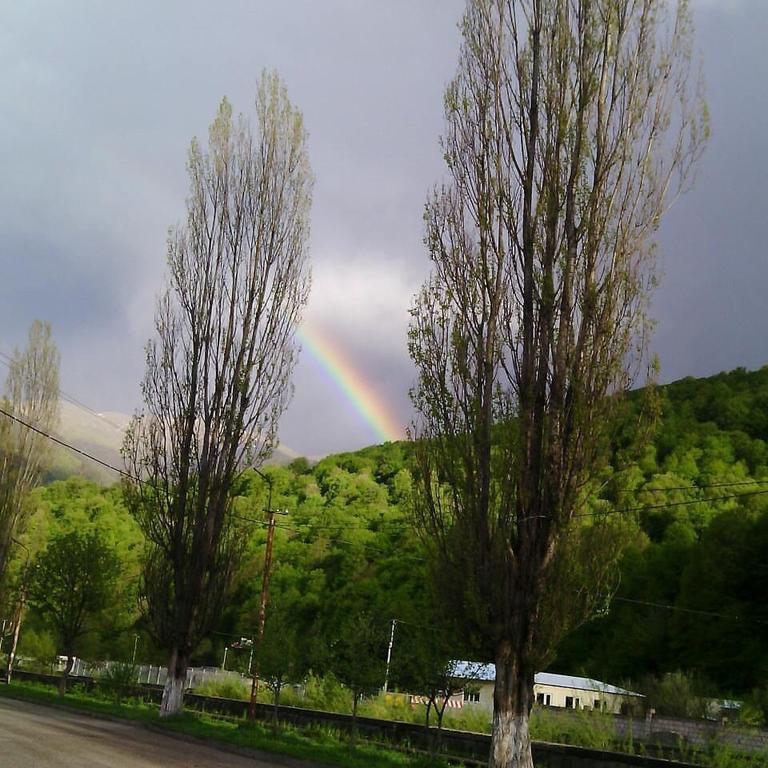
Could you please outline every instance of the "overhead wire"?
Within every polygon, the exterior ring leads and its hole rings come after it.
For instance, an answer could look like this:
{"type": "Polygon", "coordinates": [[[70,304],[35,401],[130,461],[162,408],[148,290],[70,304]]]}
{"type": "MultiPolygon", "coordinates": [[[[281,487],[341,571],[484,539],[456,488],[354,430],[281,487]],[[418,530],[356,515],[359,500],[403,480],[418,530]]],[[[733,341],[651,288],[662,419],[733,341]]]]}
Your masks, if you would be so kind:
{"type": "Polygon", "coordinates": [[[631,598],[612,596],[612,600],[640,606],[644,606],[662,609],[675,612],[680,612],[712,618],[719,618],[734,621],[745,622],[768,625],[768,621],[751,617],[732,615],[711,611],[689,608],[681,606],[631,598]]]}
{"type": "Polygon", "coordinates": [[[70,443],[32,424],[0,407],[0,414],[14,421],[24,427],[48,439],[56,444],[84,457],[106,468],[116,472],[120,475],[139,483],[142,481],[122,469],[117,467],[70,443]]]}
{"type": "MultiPolygon", "coordinates": [[[[641,506],[574,514],[573,518],[600,517],[609,515],[639,513],[661,509],[724,501],[768,494],[768,489],[761,489],[736,493],[641,506]]],[[[0,407],[0,414],[56,444],[124,477],[138,483],[142,483],[141,479],[122,469],[38,427],[0,407]]],[[[620,489],[620,493],[705,490],[711,488],[739,487],[743,485],[759,485],[768,484],[768,479],[750,480],[664,488],[632,489],[620,489]]],[[[98,416],[98,413],[76,399],[68,396],[72,402],[85,410],[98,416]]],[[[337,530],[346,526],[340,525],[330,526],[313,526],[313,530],[337,530]]],[[[327,540],[356,546],[360,544],[338,537],[334,537],[327,540]]],[[[301,536],[302,531],[276,523],[276,526],[301,536]]],[[[376,549],[386,555],[386,551],[370,543],[363,542],[363,546],[376,549]]],[[[255,523],[264,524],[266,522],[235,515],[241,519],[255,523]]],[[[409,555],[410,559],[424,561],[424,558],[409,555]]],[[[370,531],[369,527],[359,526],[356,530],[370,531]]],[[[8,356],[0,350],[0,362],[8,356]]],[[[523,519],[545,518],[550,516],[531,516],[523,519]]]]}
{"type": "MultiPolygon", "coordinates": [[[[58,393],[61,398],[85,412],[97,418],[116,430],[122,433],[124,428],[111,420],[102,413],[97,411],[70,394],[59,388],[58,393]]],[[[13,359],[8,353],[0,350],[0,362],[10,369],[13,359]]]]}

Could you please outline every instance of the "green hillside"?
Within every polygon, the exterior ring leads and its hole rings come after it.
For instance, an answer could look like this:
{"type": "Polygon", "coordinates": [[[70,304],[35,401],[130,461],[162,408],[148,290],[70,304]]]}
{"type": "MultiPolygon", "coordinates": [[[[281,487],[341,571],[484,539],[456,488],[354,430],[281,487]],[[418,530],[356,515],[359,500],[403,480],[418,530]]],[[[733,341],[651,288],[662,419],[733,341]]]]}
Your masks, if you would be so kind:
{"type": "MultiPolygon", "coordinates": [[[[752,372],[739,370],[705,379],[687,379],[659,388],[660,417],[640,457],[628,452],[638,398],[633,396],[625,428],[617,432],[614,459],[600,477],[599,506],[624,513],[633,531],[614,594],[606,597],[603,614],[566,641],[552,664],[552,670],[586,674],[616,683],[681,670],[700,680],[702,686],[722,694],[742,696],[768,683],[768,367],[752,372]]],[[[300,637],[303,668],[333,669],[332,648],[350,634],[345,629],[351,616],[366,614],[381,641],[373,653],[384,652],[392,617],[401,619],[395,656],[403,657],[431,627],[425,559],[409,520],[411,484],[407,443],[392,443],[328,457],[313,465],[304,459],[266,469],[274,483],[273,505],[281,510],[276,535],[270,611],[285,648],[290,636],[300,637]]],[[[115,489],[101,488],[78,478],[49,484],[35,492],[36,511],[26,541],[39,547],[51,531],[94,526],[121,543],[125,577],[120,606],[88,639],[84,652],[95,656],[129,652],[138,616],[133,603],[140,538],[115,489]]],[[[224,645],[255,630],[264,553],[266,485],[255,473],[246,473],[238,485],[236,507],[245,548],[232,596],[219,626],[200,647],[196,662],[220,663],[224,645]]],[[[45,627],[32,615],[26,644],[45,644],[45,627]]],[[[142,660],[165,662],[142,631],[142,660]]],[[[456,655],[473,652],[463,638],[455,637],[456,655]]],[[[244,665],[246,652],[233,650],[228,663],[244,665]]]]}

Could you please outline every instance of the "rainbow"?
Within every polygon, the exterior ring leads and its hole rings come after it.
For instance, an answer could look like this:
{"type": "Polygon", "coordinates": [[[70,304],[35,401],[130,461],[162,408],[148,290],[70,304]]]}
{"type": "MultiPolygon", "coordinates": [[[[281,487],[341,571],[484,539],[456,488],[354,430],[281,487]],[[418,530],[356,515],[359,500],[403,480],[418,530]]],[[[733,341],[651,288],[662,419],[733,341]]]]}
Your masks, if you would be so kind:
{"type": "Polygon", "coordinates": [[[403,439],[404,433],[402,426],[393,415],[374,388],[350,362],[338,347],[316,329],[310,329],[305,325],[297,330],[296,335],[334,384],[338,387],[355,410],[369,426],[381,442],[395,441],[403,439]]]}

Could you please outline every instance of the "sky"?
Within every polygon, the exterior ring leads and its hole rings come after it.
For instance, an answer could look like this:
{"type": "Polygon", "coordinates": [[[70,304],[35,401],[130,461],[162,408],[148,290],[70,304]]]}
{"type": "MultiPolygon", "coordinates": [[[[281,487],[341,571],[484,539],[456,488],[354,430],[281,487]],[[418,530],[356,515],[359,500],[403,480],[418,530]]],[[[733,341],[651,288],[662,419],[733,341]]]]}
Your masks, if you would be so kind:
{"type": "MultiPolygon", "coordinates": [[[[423,243],[422,209],[428,190],[445,176],[438,139],[443,129],[442,93],[456,66],[462,0],[251,0],[108,3],[79,0],[69,3],[0,1],[0,352],[22,343],[33,319],[50,320],[61,355],[62,390],[97,410],[129,413],[139,406],[145,342],[152,335],[154,300],[163,283],[167,229],[183,220],[187,184],[185,157],[192,136],[204,136],[224,94],[238,111],[251,114],[256,81],[263,69],[277,69],[305,118],[315,182],[310,247],[313,282],[292,403],[281,421],[280,440],[295,453],[313,456],[361,447],[403,432],[411,414],[408,391],[415,377],[406,349],[408,309],[429,268],[423,243]]],[[[659,236],[661,282],[651,306],[657,325],[653,341],[664,381],[768,363],[766,304],[768,255],[763,235],[767,209],[768,65],[768,2],[764,0],[693,0],[697,43],[702,56],[713,135],[699,169],[696,187],[669,212],[659,236]]]]}

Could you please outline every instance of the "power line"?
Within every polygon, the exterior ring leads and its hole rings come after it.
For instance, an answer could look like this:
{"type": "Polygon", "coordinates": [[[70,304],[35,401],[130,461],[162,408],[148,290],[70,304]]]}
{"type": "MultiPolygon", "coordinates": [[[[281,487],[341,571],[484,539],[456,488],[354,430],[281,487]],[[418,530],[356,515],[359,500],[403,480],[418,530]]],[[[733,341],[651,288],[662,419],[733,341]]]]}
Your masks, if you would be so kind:
{"type": "Polygon", "coordinates": [[[613,596],[612,600],[642,606],[652,607],[676,612],[680,612],[714,618],[720,618],[728,620],[768,625],[768,621],[748,617],[736,616],[710,611],[695,609],[650,601],[613,596]]]}
{"type": "Polygon", "coordinates": [[[580,513],[573,515],[573,517],[591,517],[602,516],[612,514],[624,514],[683,506],[728,500],[768,494],[768,488],[759,490],[694,499],[648,505],[610,510],[600,512],[580,513]]]}
{"type": "MultiPolygon", "coordinates": [[[[346,544],[351,546],[372,549],[383,555],[391,554],[387,550],[371,542],[356,542],[338,537],[326,537],[326,541],[333,543],[346,544]]],[[[240,515],[232,515],[233,518],[265,527],[268,525],[267,521],[247,517],[240,515]]],[[[289,532],[301,537],[305,532],[291,526],[279,523],[275,523],[275,527],[289,532]]],[[[399,554],[400,558],[422,562],[426,562],[426,558],[415,555],[403,554],[399,554]]],[[[319,543],[321,539],[316,538],[308,540],[299,540],[298,543],[309,545],[319,543]]],[[[314,527],[314,531],[320,531],[325,530],[322,526],[314,527]]],[[[374,532],[364,528],[357,528],[357,530],[366,530],[374,534],[374,532]]]]}
{"type": "MultiPolygon", "coordinates": [[[[635,513],[697,504],[723,501],[768,494],[768,489],[750,491],[672,502],[667,502],[651,505],[575,514],[573,518],[600,517],[610,515],[635,513]]],[[[124,470],[115,466],[76,446],[43,430],[5,410],[0,407],[0,414],[9,418],[21,425],[63,447],[129,479],[138,483],[143,482],[124,470]]],[[[751,484],[756,485],[767,484],[768,480],[753,480],[686,487],[649,489],[654,491],[689,490],[701,490],[711,487],[727,487],[751,484]]],[[[536,515],[519,519],[523,520],[534,519],[549,519],[551,515],[536,515]]],[[[359,530],[371,530],[360,526],[359,530]]],[[[353,543],[338,539],[341,543],[353,543]]],[[[92,410],[83,405],[86,410],[92,410]]],[[[295,529],[294,533],[301,533],[295,529]]],[[[0,352],[0,357],[5,353],[0,352]]]]}
{"type": "Polygon", "coordinates": [[[135,482],[141,483],[140,480],[124,470],[117,467],[47,432],[20,418],[0,407],[0,415],[3,415],[24,427],[50,440],[55,443],[76,453],[135,482]]]}
{"type": "MultiPolygon", "coordinates": [[[[125,430],[117,424],[116,424],[105,416],[60,388],[59,387],[58,393],[61,398],[84,411],[96,417],[121,433],[125,430]]],[[[0,362],[10,369],[13,362],[13,358],[5,352],[0,349],[0,362]]]]}
{"type": "Polygon", "coordinates": [[[642,488],[630,489],[617,489],[616,493],[622,494],[637,493],[650,493],[676,491],[696,490],[700,490],[712,488],[733,487],[752,485],[761,485],[768,484],[768,479],[755,479],[749,480],[715,483],[697,485],[679,486],[642,488]]]}

